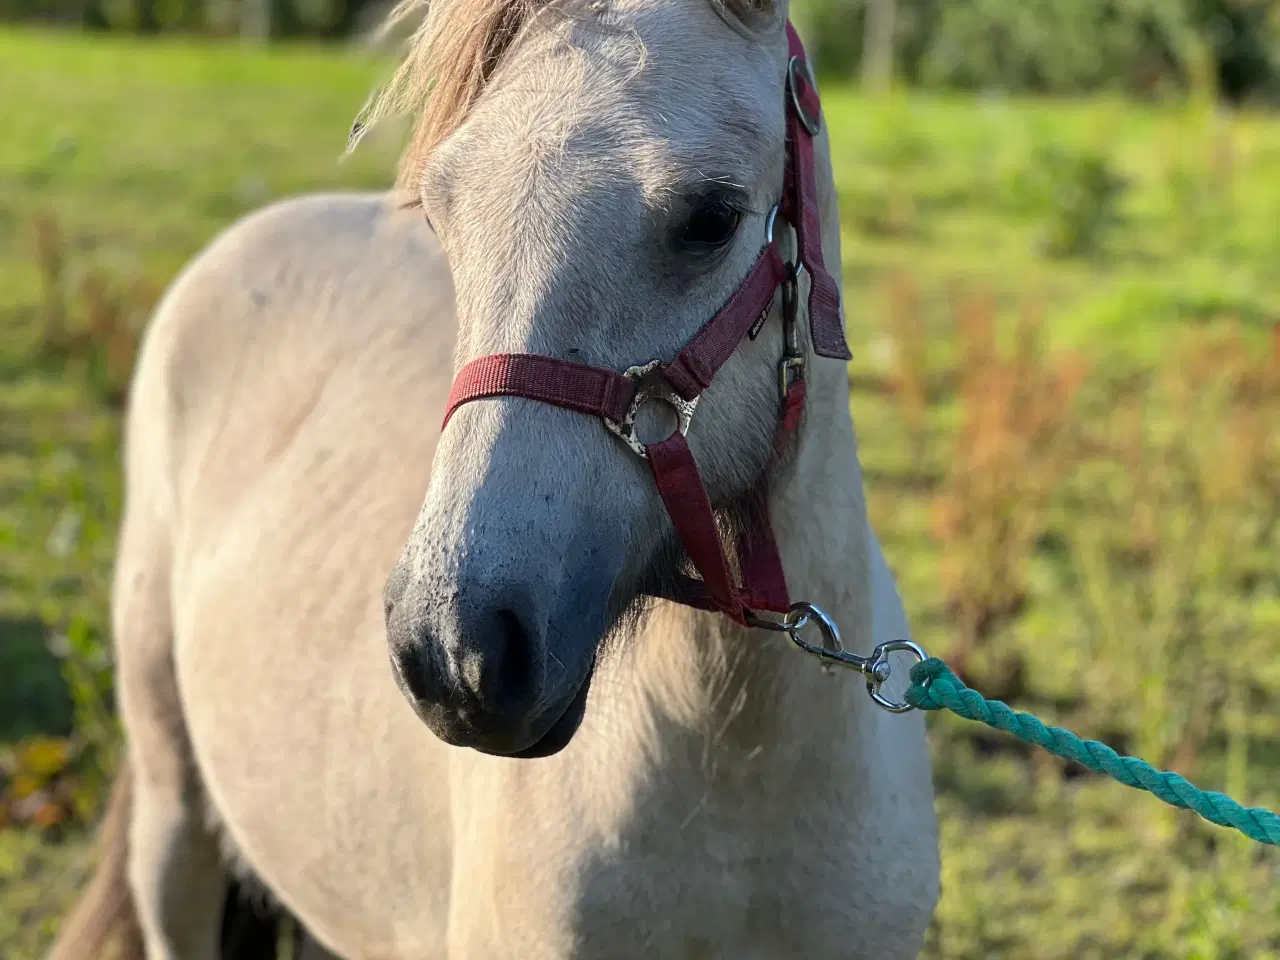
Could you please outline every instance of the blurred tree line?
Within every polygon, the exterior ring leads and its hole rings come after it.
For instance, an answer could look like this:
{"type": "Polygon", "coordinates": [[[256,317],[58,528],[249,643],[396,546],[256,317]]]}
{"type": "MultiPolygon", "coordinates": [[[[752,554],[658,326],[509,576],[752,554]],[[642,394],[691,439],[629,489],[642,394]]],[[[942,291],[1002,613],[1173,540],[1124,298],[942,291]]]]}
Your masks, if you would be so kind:
{"type": "Polygon", "coordinates": [[[1144,97],[1180,90],[1212,91],[1233,102],[1261,100],[1280,103],[1280,0],[796,0],[795,18],[811,41],[819,70],[829,75],[858,76],[871,85],[884,85],[894,80],[934,88],[1072,95],[1111,90],[1144,97]]]}
{"type": "Polygon", "coordinates": [[[21,21],[76,26],[91,30],[145,33],[176,32],[214,36],[241,35],[248,39],[264,41],[295,38],[340,41],[373,28],[392,7],[386,0],[0,0],[0,22],[21,21]]]}
{"type": "MultiPolygon", "coordinates": [[[[858,76],[869,85],[882,87],[895,82],[934,88],[1074,95],[1107,90],[1148,97],[1188,89],[1219,94],[1229,101],[1262,100],[1280,103],[1280,0],[794,0],[793,14],[810,41],[821,71],[830,76],[858,76]]],[[[238,34],[257,40],[296,37],[342,40],[372,28],[389,8],[388,0],[0,0],[0,19],[76,24],[88,29],[148,32],[175,31],[217,35],[238,34]]]]}

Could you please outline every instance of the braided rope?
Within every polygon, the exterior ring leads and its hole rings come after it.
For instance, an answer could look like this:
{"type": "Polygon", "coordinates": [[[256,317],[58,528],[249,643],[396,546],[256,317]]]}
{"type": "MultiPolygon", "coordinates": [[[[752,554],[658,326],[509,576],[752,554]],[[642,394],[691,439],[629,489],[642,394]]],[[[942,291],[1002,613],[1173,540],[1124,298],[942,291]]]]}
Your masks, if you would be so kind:
{"type": "Polygon", "coordinates": [[[907,702],[920,709],[930,711],[945,709],[963,718],[984,723],[1134,788],[1145,790],[1172,806],[1191,810],[1210,822],[1235,829],[1261,843],[1280,846],[1280,815],[1262,808],[1245,808],[1224,794],[1201,790],[1176,773],[1159,771],[1141,759],[1120,755],[1101,742],[1082,739],[1060,727],[1048,727],[1032,715],[1015,711],[1000,701],[988,700],[962,683],[940,659],[932,658],[914,666],[911,671],[912,685],[904,696],[907,702]]]}

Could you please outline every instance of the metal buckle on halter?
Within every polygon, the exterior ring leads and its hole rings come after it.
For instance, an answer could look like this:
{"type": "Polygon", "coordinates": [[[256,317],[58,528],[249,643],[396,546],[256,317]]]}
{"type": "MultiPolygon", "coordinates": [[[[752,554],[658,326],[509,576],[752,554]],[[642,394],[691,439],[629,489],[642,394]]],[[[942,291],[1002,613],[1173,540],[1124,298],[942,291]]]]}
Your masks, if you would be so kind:
{"type": "Polygon", "coordinates": [[[821,129],[821,116],[809,116],[802,105],[797,80],[806,83],[811,90],[817,90],[806,60],[798,56],[792,56],[788,64],[786,87],[791,104],[802,124],[811,137],[816,137],[821,129]]]}
{"type": "MultiPolygon", "coordinates": [[[[782,296],[782,318],[784,338],[783,354],[778,366],[780,400],[785,404],[791,387],[794,383],[804,379],[806,368],[806,357],[799,343],[797,324],[799,305],[799,280],[805,269],[802,262],[788,262],[785,266],[787,274],[780,285],[782,296]]],[[[770,315],[772,308],[772,300],[765,308],[748,332],[748,338],[754,341],[770,315]]],[[[779,206],[775,205],[769,213],[766,224],[766,247],[773,244],[776,221],[779,213],[779,206]]]]}
{"type": "Polygon", "coordinates": [[[795,383],[804,380],[806,361],[803,356],[784,356],[779,365],[779,384],[781,399],[785,402],[788,396],[790,389],[795,383]]]}
{"type": "Polygon", "coordinates": [[[803,264],[788,264],[788,277],[782,282],[782,317],[784,337],[784,351],[778,366],[780,399],[785,403],[793,384],[804,379],[806,368],[806,357],[799,340],[797,319],[799,306],[799,278],[804,269],[803,264]]]}
{"type": "Polygon", "coordinates": [[[658,401],[666,404],[675,412],[677,419],[677,430],[683,436],[687,435],[699,398],[688,400],[680,396],[662,376],[663,361],[656,359],[644,365],[630,367],[623,375],[636,383],[636,391],[628,410],[620,422],[603,417],[604,426],[620,438],[634,452],[643,459],[649,459],[644,444],[634,435],[635,422],[640,409],[649,401],[658,401]]]}

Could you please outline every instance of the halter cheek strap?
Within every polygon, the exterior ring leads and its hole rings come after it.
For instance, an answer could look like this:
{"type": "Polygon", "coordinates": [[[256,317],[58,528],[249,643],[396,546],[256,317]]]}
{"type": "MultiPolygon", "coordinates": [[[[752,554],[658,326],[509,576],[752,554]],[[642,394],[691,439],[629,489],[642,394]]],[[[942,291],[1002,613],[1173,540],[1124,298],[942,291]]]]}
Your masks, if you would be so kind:
{"type": "Polygon", "coordinates": [[[813,351],[822,357],[847,361],[853,358],[846,341],[840,310],[841,294],[837,284],[826,268],[823,255],[814,140],[821,129],[820,103],[799,37],[788,21],[789,60],[787,78],[788,109],[787,113],[788,155],[784,189],[780,212],[795,226],[799,260],[811,277],[808,308],[813,351]]]}
{"type": "Polygon", "coordinates": [[[795,226],[797,261],[785,263],[772,236],[772,215],[767,242],[754,266],[728,302],[698,332],[669,364],[656,361],[621,372],[539,355],[497,353],[467,363],[455,378],[444,421],[445,427],[457,408],[470,401],[503,396],[521,397],[596,416],[634,452],[648,461],[658,490],[678,536],[701,579],[684,578],[665,599],[726,615],[749,626],[758,610],[786,614],[791,606],[782,565],[764,501],[736,543],[742,584],[735,583],[706,490],[686,438],[700,396],[743,339],[754,336],[780,290],[783,296],[784,352],[779,364],[780,409],[773,456],[783,452],[800,423],[806,396],[805,355],[796,330],[800,273],[810,274],[808,310],[813,351],[824,358],[850,359],[840,314],[840,293],[823,260],[813,141],[820,129],[820,105],[799,37],[788,22],[787,117],[787,160],[779,213],[795,226]],[[645,445],[633,433],[639,407],[654,400],[669,404],[677,413],[678,429],[664,441],[645,445]]]}

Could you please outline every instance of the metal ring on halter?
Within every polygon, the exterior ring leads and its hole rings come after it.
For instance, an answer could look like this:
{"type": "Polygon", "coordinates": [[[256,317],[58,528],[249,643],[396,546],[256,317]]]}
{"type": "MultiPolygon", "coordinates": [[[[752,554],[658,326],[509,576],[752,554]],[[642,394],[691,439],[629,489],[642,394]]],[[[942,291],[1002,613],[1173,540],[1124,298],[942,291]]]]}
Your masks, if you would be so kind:
{"type": "Polygon", "coordinates": [[[699,398],[687,400],[679,395],[662,376],[663,361],[655,359],[647,364],[629,368],[623,375],[636,382],[636,392],[628,409],[621,421],[616,422],[608,418],[603,419],[604,426],[624,441],[630,449],[643,459],[648,459],[648,454],[643,443],[635,436],[634,427],[640,409],[649,401],[660,401],[670,407],[676,414],[678,431],[682,436],[687,435],[699,398]]]}
{"type": "MultiPolygon", "coordinates": [[[[765,243],[766,247],[773,243],[777,219],[780,213],[780,204],[775,204],[767,215],[766,226],[766,238],[765,243]]],[[[794,262],[789,262],[785,265],[792,271],[794,281],[798,283],[799,279],[805,273],[805,264],[797,258],[794,262]]]]}
{"type": "Polygon", "coordinates": [[[767,216],[766,227],[766,246],[772,243],[774,239],[774,230],[776,221],[779,211],[779,205],[775,204],[772,208],[767,216]]]}
{"type": "Polygon", "coordinates": [[[860,672],[866,677],[868,693],[879,706],[892,713],[906,713],[916,708],[909,704],[888,699],[880,693],[880,688],[890,677],[892,670],[888,655],[897,652],[910,652],[921,662],[928,658],[924,650],[911,641],[900,640],[887,642],[877,646],[868,659],[846,651],[842,646],[838,628],[832,619],[818,607],[808,602],[800,602],[793,605],[784,623],[791,624],[785,631],[793,642],[803,651],[819,659],[826,666],[837,665],[860,672]],[[822,639],[822,647],[809,643],[799,636],[800,629],[811,622],[818,626],[822,639]]]}
{"type": "Polygon", "coordinates": [[[786,84],[791,103],[801,123],[812,138],[816,137],[821,130],[821,121],[820,116],[811,117],[806,112],[801,103],[797,79],[807,84],[811,89],[817,89],[806,61],[800,57],[793,55],[788,64],[786,84]]]}

